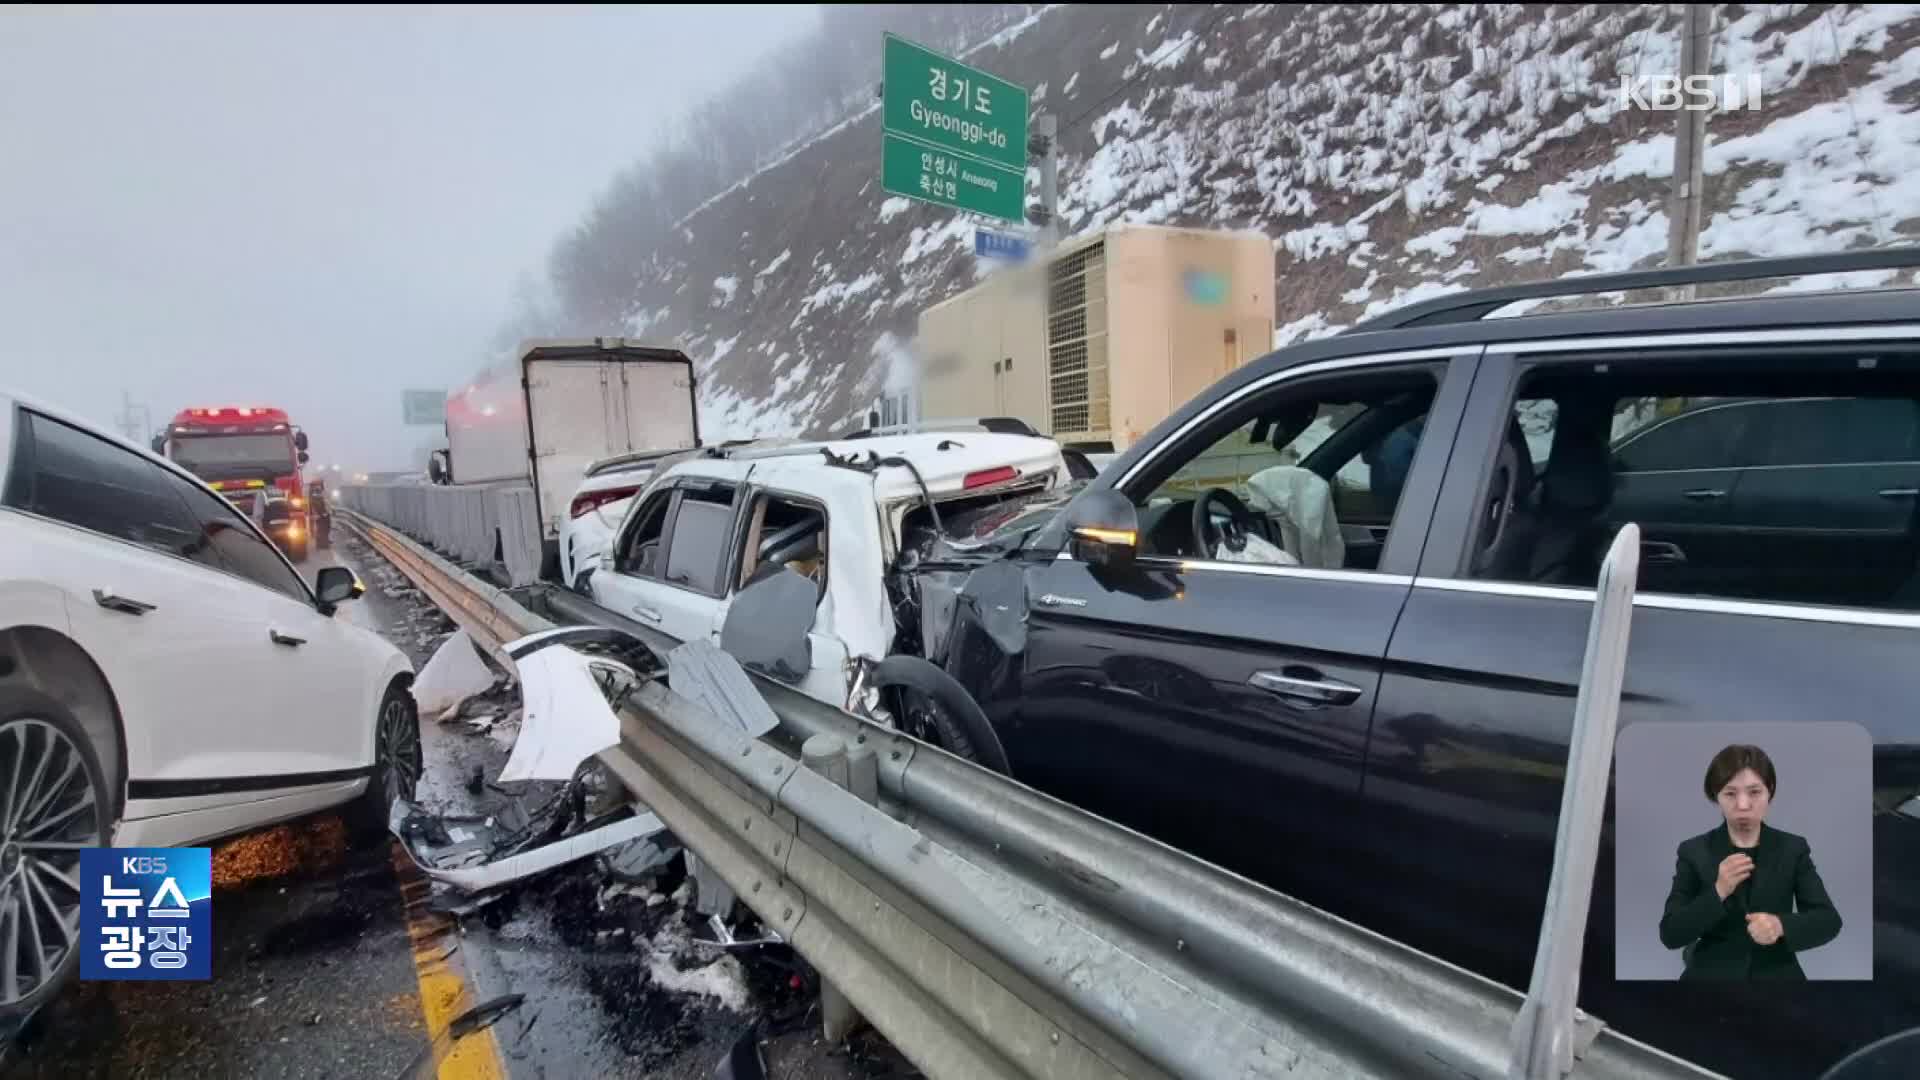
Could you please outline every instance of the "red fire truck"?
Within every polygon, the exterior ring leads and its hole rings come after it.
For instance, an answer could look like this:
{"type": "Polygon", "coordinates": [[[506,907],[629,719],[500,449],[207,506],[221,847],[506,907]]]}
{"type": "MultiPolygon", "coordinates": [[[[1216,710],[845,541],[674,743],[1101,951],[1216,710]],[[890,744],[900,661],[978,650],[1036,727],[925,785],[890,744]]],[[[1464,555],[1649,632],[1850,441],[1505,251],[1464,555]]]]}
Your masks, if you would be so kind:
{"type": "Polygon", "coordinates": [[[164,430],[153,438],[153,449],[200,476],[263,527],[294,563],[306,560],[311,540],[309,497],[300,468],[309,460],[307,436],[278,408],[225,406],[183,409],[164,430]]]}

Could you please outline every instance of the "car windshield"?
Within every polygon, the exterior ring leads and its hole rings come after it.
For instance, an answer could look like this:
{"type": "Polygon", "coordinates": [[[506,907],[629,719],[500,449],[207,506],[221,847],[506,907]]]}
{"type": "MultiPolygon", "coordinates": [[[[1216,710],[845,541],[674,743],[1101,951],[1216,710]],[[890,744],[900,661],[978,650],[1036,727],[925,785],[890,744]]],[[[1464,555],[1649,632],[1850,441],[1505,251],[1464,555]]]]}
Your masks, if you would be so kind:
{"type": "Polygon", "coordinates": [[[952,512],[942,506],[943,541],[954,551],[1009,550],[1022,545],[1026,537],[1053,517],[1088,481],[1081,480],[1053,489],[1012,495],[984,505],[970,506],[952,512]]]}

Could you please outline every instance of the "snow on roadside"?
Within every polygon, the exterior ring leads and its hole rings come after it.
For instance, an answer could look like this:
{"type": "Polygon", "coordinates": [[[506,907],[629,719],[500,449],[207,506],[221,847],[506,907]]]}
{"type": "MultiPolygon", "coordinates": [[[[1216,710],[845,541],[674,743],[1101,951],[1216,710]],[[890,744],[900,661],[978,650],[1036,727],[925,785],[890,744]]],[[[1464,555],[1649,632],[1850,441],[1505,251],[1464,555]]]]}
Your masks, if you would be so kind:
{"type": "Polygon", "coordinates": [[[883,224],[888,223],[895,217],[911,208],[912,201],[902,196],[893,196],[882,202],[878,212],[878,220],[883,224]]]}
{"type": "Polygon", "coordinates": [[[755,274],[755,278],[761,278],[779,271],[793,254],[789,247],[783,251],[755,274]]]}
{"type": "Polygon", "coordinates": [[[737,291],[738,281],[737,277],[731,276],[724,276],[714,279],[713,286],[715,292],[719,294],[716,298],[713,306],[717,307],[732,302],[737,291]]]}

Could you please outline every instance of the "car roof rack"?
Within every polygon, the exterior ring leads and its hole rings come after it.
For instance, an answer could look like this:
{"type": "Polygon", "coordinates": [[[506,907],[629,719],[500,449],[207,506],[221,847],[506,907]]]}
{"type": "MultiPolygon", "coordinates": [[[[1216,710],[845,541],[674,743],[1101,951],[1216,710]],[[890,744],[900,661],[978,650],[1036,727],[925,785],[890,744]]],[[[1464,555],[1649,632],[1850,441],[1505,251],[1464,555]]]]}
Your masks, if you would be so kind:
{"type": "Polygon", "coordinates": [[[1583,275],[1461,292],[1414,303],[1350,327],[1344,334],[1478,321],[1502,307],[1525,300],[1547,299],[1609,292],[1788,277],[1799,277],[1867,270],[1920,268],[1920,245],[1901,246],[1793,256],[1727,261],[1613,273],[1583,275]]]}
{"type": "Polygon", "coordinates": [[[869,427],[848,432],[838,438],[848,440],[890,435],[977,430],[983,430],[989,433],[1043,437],[1028,422],[1015,417],[981,417],[925,420],[902,424],[869,427]]]}

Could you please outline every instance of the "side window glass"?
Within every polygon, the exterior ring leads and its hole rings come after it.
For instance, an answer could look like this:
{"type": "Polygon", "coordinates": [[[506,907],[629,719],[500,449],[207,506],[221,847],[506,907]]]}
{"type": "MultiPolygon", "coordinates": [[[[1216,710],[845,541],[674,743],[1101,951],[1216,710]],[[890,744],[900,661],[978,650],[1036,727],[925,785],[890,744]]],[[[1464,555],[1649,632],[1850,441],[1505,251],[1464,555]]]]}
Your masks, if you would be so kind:
{"type": "Polygon", "coordinates": [[[167,470],[126,449],[65,424],[30,413],[22,413],[29,430],[32,475],[21,487],[18,506],[44,517],[176,555],[188,555],[199,533],[169,486],[167,470]]]}
{"type": "Polygon", "coordinates": [[[1885,356],[1870,367],[1809,361],[1804,368],[1773,362],[1751,375],[1736,362],[1705,356],[1699,365],[1617,363],[1598,379],[1590,368],[1541,366],[1523,378],[1513,408],[1515,438],[1524,438],[1537,475],[1529,494],[1481,518],[1471,545],[1473,576],[1532,584],[1590,588],[1607,549],[1622,525],[1636,523],[1641,533],[1639,588],[1646,593],[1920,611],[1920,399],[1910,395],[1920,373],[1920,357],[1885,356]]]}
{"type": "Polygon", "coordinates": [[[635,512],[634,524],[618,557],[616,564],[616,572],[643,577],[658,577],[664,554],[661,542],[664,535],[668,511],[675,492],[670,487],[652,493],[635,512]]]}
{"type": "Polygon", "coordinates": [[[273,547],[249,527],[235,508],[223,498],[189,483],[169,472],[168,477],[183,503],[194,516],[199,536],[192,556],[196,561],[229,571],[302,603],[310,603],[312,599],[304,584],[273,547]]]}
{"type": "Polygon", "coordinates": [[[665,576],[667,582],[707,593],[717,593],[733,520],[733,490],[728,489],[712,492],[689,490],[683,492],[671,529],[665,576]]]}
{"type": "Polygon", "coordinates": [[[1727,468],[1740,464],[1739,451],[1756,414],[1748,404],[1731,404],[1710,399],[1666,398],[1627,398],[1615,412],[1616,459],[1622,472],[1654,472],[1727,468]]]}
{"type": "Polygon", "coordinates": [[[800,573],[824,588],[827,566],[827,525],[825,513],[816,506],[771,494],[758,496],[750,516],[740,562],[739,587],[744,588],[785,568],[800,573]]]}
{"type": "Polygon", "coordinates": [[[1141,510],[1141,551],[1147,555],[1360,570],[1376,569],[1438,385],[1431,371],[1403,371],[1274,390],[1221,417],[1224,433],[1199,436],[1191,446],[1176,449],[1167,465],[1145,480],[1143,493],[1129,492],[1141,510]],[[1204,496],[1208,503],[1205,519],[1196,519],[1195,503],[1204,496]]]}
{"type": "Polygon", "coordinates": [[[1920,460],[1915,451],[1916,420],[1920,404],[1908,398],[1828,398],[1781,402],[1772,409],[1773,421],[1764,450],[1754,464],[1762,466],[1861,465],[1920,460]]]}

